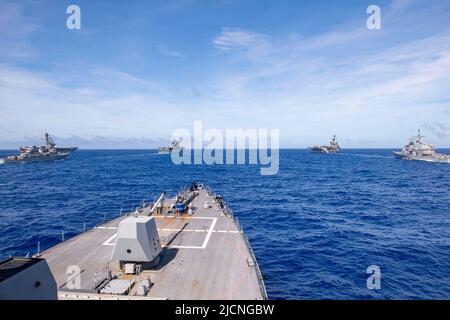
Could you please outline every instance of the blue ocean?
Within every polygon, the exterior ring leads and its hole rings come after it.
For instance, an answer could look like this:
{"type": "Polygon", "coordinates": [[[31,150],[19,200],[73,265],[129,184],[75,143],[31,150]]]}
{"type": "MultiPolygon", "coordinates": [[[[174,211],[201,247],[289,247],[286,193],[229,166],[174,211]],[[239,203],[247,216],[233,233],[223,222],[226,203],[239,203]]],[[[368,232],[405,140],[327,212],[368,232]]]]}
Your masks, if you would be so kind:
{"type": "MultiPolygon", "coordinates": [[[[159,155],[153,150],[77,150],[67,161],[0,165],[0,258],[36,253],[38,241],[42,250],[60,242],[63,231],[65,240],[81,233],[85,225],[90,228],[140,204],[144,200],[153,200],[166,190],[171,196],[193,181],[203,182],[223,195],[243,226],[253,248],[263,274],[270,299],[450,299],[450,165],[396,160],[390,150],[359,150],[353,149],[334,155],[312,154],[305,150],[280,150],[280,172],[273,176],[260,176],[260,165],[173,165],[169,156],[159,155]],[[365,284],[369,275],[366,271],[370,265],[379,265],[381,273],[381,289],[369,290],[365,284]]],[[[12,152],[0,151],[0,157],[12,152]]]]}

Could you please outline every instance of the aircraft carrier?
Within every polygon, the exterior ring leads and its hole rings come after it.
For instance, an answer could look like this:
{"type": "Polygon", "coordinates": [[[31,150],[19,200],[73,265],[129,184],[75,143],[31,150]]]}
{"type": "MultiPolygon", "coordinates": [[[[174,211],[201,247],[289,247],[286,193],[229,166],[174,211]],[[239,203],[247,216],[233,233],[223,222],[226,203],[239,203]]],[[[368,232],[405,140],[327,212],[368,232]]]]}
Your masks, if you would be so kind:
{"type": "MultiPolygon", "coordinates": [[[[207,187],[201,184],[194,183],[169,200],[164,192],[155,203],[142,204],[139,208],[98,226],[42,252],[25,261],[15,258],[3,264],[32,264],[39,262],[48,264],[57,293],[47,292],[47,296],[37,295],[17,287],[14,294],[0,285],[0,299],[16,298],[45,299],[55,297],[67,300],[94,300],[197,299],[202,300],[219,299],[232,300],[236,299],[257,300],[267,299],[263,278],[254,254],[238,220],[220,195],[214,193],[207,187]]],[[[31,273],[30,282],[37,284],[52,282],[42,274],[31,273]]],[[[16,277],[8,273],[9,281],[23,281],[19,272],[16,277]]],[[[0,265],[0,279],[2,275],[2,264],[0,265]]]]}
{"type": "Polygon", "coordinates": [[[332,153],[336,153],[340,152],[341,148],[338,143],[336,139],[336,135],[334,135],[331,140],[329,145],[321,145],[323,146],[316,145],[308,148],[311,152],[320,153],[325,153],[329,154],[332,153]]]}

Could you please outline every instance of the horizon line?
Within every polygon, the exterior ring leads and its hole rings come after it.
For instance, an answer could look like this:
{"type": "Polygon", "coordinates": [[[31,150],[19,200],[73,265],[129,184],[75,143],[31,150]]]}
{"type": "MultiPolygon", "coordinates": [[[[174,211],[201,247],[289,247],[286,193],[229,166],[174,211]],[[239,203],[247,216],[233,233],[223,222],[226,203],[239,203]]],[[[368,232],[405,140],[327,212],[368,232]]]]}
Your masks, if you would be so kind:
{"type": "MultiPolygon", "coordinates": [[[[88,151],[89,150],[95,151],[96,150],[143,150],[158,151],[158,147],[154,148],[88,148],[76,147],[79,149],[76,151],[84,150],[88,151]]],[[[400,147],[353,147],[349,148],[341,148],[341,150],[397,150],[402,148],[400,147]]],[[[309,150],[309,147],[282,147],[277,150],[309,150]]],[[[228,149],[224,148],[220,150],[260,150],[253,148],[252,149],[246,148],[238,148],[228,149]]],[[[0,151],[18,151],[18,149],[6,149],[0,148],[0,151]]],[[[215,150],[209,148],[197,149],[192,148],[188,150],[215,150]]],[[[437,150],[442,149],[450,149],[450,145],[449,147],[436,147],[437,150]]]]}

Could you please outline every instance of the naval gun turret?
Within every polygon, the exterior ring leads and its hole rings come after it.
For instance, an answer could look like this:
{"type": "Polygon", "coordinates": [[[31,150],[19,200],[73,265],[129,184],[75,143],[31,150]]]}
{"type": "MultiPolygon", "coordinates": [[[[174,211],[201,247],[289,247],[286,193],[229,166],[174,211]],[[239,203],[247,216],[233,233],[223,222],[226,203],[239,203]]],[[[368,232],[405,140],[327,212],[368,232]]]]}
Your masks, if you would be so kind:
{"type": "Polygon", "coordinates": [[[130,216],[119,223],[112,256],[112,261],[119,261],[120,265],[123,265],[127,263],[138,263],[143,265],[143,267],[150,267],[158,263],[159,259],[158,256],[162,250],[159,237],[154,218],[147,216],[130,216]]]}

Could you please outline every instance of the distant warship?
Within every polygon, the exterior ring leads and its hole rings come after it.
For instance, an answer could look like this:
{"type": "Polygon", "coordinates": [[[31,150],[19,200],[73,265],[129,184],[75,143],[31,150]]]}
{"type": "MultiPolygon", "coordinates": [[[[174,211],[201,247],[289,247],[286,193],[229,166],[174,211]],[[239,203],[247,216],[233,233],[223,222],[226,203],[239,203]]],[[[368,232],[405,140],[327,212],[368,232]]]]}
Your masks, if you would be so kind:
{"type": "Polygon", "coordinates": [[[324,153],[336,153],[340,151],[341,149],[336,139],[336,135],[335,134],[330,142],[330,145],[326,146],[325,145],[321,146],[313,146],[308,148],[309,150],[313,152],[324,153]]]}
{"type": "Polygon", "coordinates": [[[421,135],[420,128],[417,136],[410,138],[410,141],[403,147],[401,151],[395,151],[394,153],[396,157],[406,160],[415,160],[422,161],[435,162],[450,163],[450,156],[445,154],[437,153],[434,146],[425,142],[421,139],[425,137],[421,135]]]}
{"type": "Polygon", "coordinates": [[[180,142],[176,140],[172,140],[170,146],[166,147],[159,147],[158,149],[158,153],[161,154],[169,154],[173,151],[175,150],[179,150],[181,148],[180,143],[180,142]]]}
{"type": "Polygon", "coordinates": [[[60,147],[58,148],[49,134],[45,132],[45,136],[46,146],[24,146],[19,148],[20,155],[15,155],[9,156],[5,158],[0,158],[0,163],[19,162],[48,161],[53,160],[61,160],[66,158],[73,152],[79,148],[73,147],[60,147]]]}

